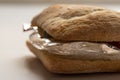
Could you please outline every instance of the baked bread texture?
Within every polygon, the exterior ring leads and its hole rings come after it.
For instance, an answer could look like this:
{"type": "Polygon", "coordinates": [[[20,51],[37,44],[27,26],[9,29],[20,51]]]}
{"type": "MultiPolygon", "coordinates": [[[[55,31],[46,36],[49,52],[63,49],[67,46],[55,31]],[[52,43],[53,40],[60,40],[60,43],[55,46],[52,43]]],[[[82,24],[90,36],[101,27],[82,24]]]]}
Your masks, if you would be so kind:
{"type": "Polygon", "coordinates": [[[99,7],[93,6],[79,5],[61,4],[57,4],[49,7],[42,12],[36,16],[35,16],[31,22],[31,26],[34,27],[34,26],[38,26],[38,31],[41,37],[44,37],[42,38],[38,37],[36,33],[38,32],[35,32],[36,35],[32,35],[26,43],[28,47],[41,61],[44,65],[50,72],[57,73],[69,74],[78,73],[83,73],[104,72],[120,72],[120,49],[114,46],[110,47],[104,42],[120,41],[120,12],[115,11],[99,7]],[[46,47],[47,41],[45,44],[45,41],[41,41],[46,39],[52,41],[49,43],[61,43],[57,45],[47,46],[46,47]],[[45,48],[43,49],[38,49],[40,48],[45,48]],[[96,41],[98,42],[100,43],[96,43],[96,41]],[[36,46],[37,43],[37,48],[36,46]]]}
{"type": "MultiPolygon", "coordinates": [[[[103,57],[100,55],[105,53],[99,53],[95,54],[89,53],[89,55],[80,55],[84,53],[82,52],[83,51],[79,52],[78,52],[77,56],[76,54],[69,56],[69,55],[73,53],[71,52],[70,54],[67,48],[66,51],[68,51],[69,54],[65,53],[63,55],[59,55],[61,54],[56,52],[57,51],[51,51],[50,53],[51,48],[50,46],[50,50],[41,50],[37,48],[28,40],[26,43],[28,47],[41,61],[47,69],[48,70],[51,72],[56,73],[68,74],[79,73],[86,73],[103,72],[120,72],[120,57],[119,59],[120,54],[115,52],[114,54],[114,52],[110,54],[105,54],[103,57]],[[107,55],[106,57],[104,56],[107,55]],[[95,56],[93,57],[90,56],[95,56]]],[[[63,47],[65,49],[65,48],[69,47],[70,50],[70,46],[69,45],[72,45],[70,44],[69,44],[65,46],[67,47],[64,46],[66,45],[59,45],[59,47],[63,47]]],[[[73,44],[77,46],[77,44],[71,43],[73,44]]],[[[75,48],[77,48],[76,46],[75,48]]],[[[58,51],[60,51],[59,49],[58,51]]],[[[76,53],[75,51],[74,53],[76,53]]]]}
{"type": "Polygon", "coordinates": [[[42,37],[45,37],[44,32],[48,34],[53,38],[57,40],[68,41],[110,41],[108,42],[115,41],[120,41],[120,12],[115,11],[98,7],[93,6],[79,5],[61,4],[56,4],[58,5],[53,5],[44,10],[43,12],[39,14],[35,17],[33,19],[31,23],[32,23],[32,26],[38,26],[39,30],[40,33],[42,37]]]}

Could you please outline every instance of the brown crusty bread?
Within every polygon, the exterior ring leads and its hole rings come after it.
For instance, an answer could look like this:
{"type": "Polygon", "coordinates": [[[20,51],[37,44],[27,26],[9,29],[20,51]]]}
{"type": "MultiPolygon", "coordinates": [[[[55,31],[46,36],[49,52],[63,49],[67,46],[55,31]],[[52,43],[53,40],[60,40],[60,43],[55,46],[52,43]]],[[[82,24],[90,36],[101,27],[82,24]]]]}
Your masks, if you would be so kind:
{"type": "Polygon", "coordinates": [[[48,33],[51,36],[55,39],[59,40],[68,41],[105,41],[109,42],[114,41],[120,41],[120,13],[116,11],[106,9],[99,7],[92,6],[80,5],[61,4],[60,4],[56,4],[58,5],[53,5],[44,10],[43,12],[37,15],[37,16],[33,18],[32,23],[31,21],[32,26],[38,26],[40,34],[44,37],[44,32],[48,33]]]}
{"type": "MultiPolygon", "coordinates": [[[[108,56],[112,58],[110,59],[102,59],[96,60],[98,59],[93,58],[93,60],[87,59],[89,58],[83,59],[81,59],[82,55],[81,57],[77,56],[80,58],[70,58],[70,56],[65,57],[65,56],[67,53],[62,56],[60,54],[56,53],[56,55],[52,52],[50,52],[46,50],[42,50],[38,49],[28,40],[26,43],[28,47],[41,61],[44,65],[50,72],[57,73],[67,74],[80,73],[87,73],[102,72],[120,72],[120,59],[112,59],[114,58],[113,55],[115,54],[111,54],[108,56]]],[[[100,56],[99,54],[95,54],[95,55],[100,56]]],[[[80,51],[79,54],[82,54],[80,51]]],[[[118,58],[120,56],[119,54],[118,58]]],[[[85,58],[84,55],[83,58],[85,58]]],[[[91,54],[90,52],[89,54],[91,54]]],[[[64,47],[65,49],[65,46],[64,47]]]]}

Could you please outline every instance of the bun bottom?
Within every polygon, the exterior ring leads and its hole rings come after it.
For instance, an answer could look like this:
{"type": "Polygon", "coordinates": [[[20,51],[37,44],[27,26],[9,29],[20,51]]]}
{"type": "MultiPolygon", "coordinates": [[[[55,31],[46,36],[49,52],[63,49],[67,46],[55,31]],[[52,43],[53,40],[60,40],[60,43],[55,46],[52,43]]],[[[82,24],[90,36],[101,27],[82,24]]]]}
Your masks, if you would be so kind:
{"type": "Polygon", "coordinates": [[[37,57],[38,58],[40,59],[43,64],[47,69],[48,70],[53,73],[69,74],[80,73],[88,73],[103,72],[120,72],[120,60],[88,60],[74,59],[62,57],[58,55],[55,55],[51,53],[45,52],[47,51],[40,50],[36,48],[32,45],[30,41],[26,41],[26,43],[31,52],[33,52],[37,57]]]}

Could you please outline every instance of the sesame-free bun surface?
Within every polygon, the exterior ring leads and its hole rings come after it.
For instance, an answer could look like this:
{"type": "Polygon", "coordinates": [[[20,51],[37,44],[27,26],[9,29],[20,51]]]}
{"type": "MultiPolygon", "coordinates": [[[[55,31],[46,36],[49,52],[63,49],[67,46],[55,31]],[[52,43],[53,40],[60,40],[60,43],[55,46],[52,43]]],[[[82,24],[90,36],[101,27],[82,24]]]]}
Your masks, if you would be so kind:
{"type": "Polygon", "coordinates": [[[48,33],[51,36],[55,39],[57,40],[70,41],[105,41],[109,42],[114,41],[120,41],[120,13],[116,11],[106,9],[99,7],[93,6],[79,5],[61,4],[57,4],[49,7],[39,14],[33,18],[32,22],[32,26],[38,26],[39,30],[39,32],[44,38],[44,32],[48,33]]]}

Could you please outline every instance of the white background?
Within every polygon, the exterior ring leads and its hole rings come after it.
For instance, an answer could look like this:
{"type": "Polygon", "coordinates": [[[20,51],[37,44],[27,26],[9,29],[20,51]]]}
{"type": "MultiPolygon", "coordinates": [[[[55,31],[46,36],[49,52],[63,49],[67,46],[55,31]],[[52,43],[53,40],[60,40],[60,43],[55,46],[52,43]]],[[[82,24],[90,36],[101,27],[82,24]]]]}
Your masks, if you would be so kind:
{"type": "Polygon", "coordinates": [[[102,73],[86,74],[68,75],[57,75],[50,73],[44,68],[39,60],[35,58],[35,57],[28,49],[25,44],[25,42],[28,38],[28,37],[31,32],[22,33],[22,24],[24,23],[28,23],[31,21],[32,17],[39,13],[40,12],[49,5],[55,3],[79,3],[83,4],[96,5],[108,8],[115,10],[120,11],[120,4],[118,0],[113,0],[115,1],[109,0],[102,2],[105,0],[80,0],[82,1],[76,0],[58,0],[60,1],[54,0],[44,0],[42,1],[38,0],[32,1],[34,0],[27,1],[29,0],[22,0],[18,1],[10,0],[0,0],[0,80],[97,80],[119,80],[120,78],[120,74],[118,73],[102,73]],[[65,2],[62,2],[63,1],[65,2]]]}

